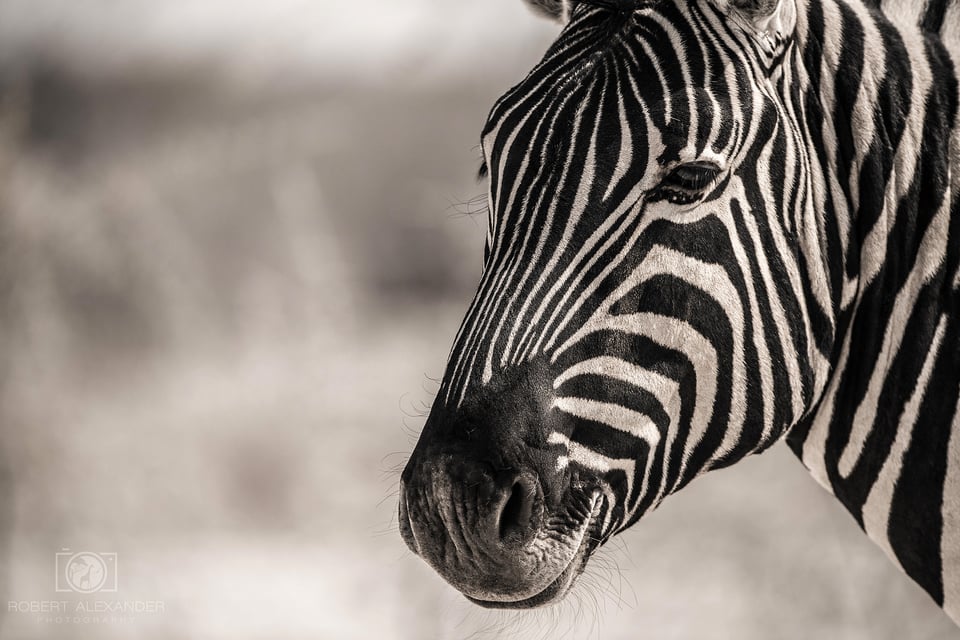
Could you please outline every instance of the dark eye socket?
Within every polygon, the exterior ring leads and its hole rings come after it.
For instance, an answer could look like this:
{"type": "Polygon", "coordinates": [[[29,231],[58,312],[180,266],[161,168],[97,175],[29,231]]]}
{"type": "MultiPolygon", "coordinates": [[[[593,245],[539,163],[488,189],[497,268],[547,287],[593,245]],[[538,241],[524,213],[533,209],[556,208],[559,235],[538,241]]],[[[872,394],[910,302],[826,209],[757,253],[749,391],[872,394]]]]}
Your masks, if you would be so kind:
{"type": "Polygon", "coordinates": [[[711,185],[720,172],[720,168],[715,164],[708,162],[693,162],[680,165],[671,170],[663,179],[661,186],[670,188],[674,188],[686,191],[700,191],[711,185]]]}
{"type": "Polygon", "coordinates": [[[650,195],[650,201],[666,200],[676,204],[687,204],[695,202],[702,197],[705,191],[714,184],[721,172],[720,166],[708,161],[697,161],[679,165],[670,170],[650,195]]]}
{"type": "Polygon", "coordinates": [[[477,180],[480,181],[486,179],[489,173],[489,168],[487,163],[484,159],[481,164],[477,174],[477,180]]]}

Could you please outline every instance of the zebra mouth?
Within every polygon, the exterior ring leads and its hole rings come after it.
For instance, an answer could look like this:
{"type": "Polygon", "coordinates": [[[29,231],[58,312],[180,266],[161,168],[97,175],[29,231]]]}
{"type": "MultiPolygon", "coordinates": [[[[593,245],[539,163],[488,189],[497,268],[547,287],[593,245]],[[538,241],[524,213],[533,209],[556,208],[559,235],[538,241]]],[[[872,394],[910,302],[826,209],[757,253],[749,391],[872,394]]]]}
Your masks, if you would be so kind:
{"type": "Polygon", "coordinates": [[[581,525],[572,535],[577,544],[577,548],[571,560],[555,579],[544,589],[531,597],[515,601],[498,601],[484,600],[466,596],[469,601],[485,608],[508,609],[528,609],[547,605],[558,601],[567,595],[576,580],[583,571],[591,555],[601,544],[598,528],[599,517],[603,510],[603,496],[598,492],[591,498],[589,514],[581,525]]]}

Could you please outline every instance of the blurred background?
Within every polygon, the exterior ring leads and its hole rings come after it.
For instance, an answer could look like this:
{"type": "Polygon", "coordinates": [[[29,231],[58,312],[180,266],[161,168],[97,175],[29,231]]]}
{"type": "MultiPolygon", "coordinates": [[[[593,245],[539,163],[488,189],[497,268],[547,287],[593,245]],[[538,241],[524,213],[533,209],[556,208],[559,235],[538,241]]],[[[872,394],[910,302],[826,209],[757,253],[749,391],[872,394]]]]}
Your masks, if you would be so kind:
{"type": "Polygon", "coordinates": [[[286,639],[633,638],[959,638],[958,629],[875,548],[784,447],[695,483],[614,543],[593,562],[575,595],[554,610],[522,614],[491,613],[472,607],[403,547],[396,526],[396,484],[479,273],[484,230],[477,142],[487,109],[538,60],[557,28],[530,15],[518,0],[373,2],[209,0],[0,0],[0,316],[3,360],[0,411],[0,637],[13,639],[134,638],[286,639]],[[80,551],[97,553],[89,582],[66,582],[80,551]]]}

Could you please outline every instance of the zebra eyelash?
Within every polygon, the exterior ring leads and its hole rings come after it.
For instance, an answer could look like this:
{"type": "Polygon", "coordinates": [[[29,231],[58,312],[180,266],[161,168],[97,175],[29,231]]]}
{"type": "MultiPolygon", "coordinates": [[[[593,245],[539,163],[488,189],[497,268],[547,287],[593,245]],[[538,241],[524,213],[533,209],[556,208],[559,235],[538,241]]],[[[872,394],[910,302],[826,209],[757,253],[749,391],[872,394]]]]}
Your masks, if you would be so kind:
{"type": "Polygon", "coordinates": [[[666,173],[661,181],[649,194],[648,201],[653,202],[663,200],[680,205],[692,204],[699,201],[709,193],[720,181],[724,173],[721,167],[712,162],[693,162],[676,165],[666,173]]]}
{"type": "Polygon", "coordinates": [[[477,181],[483,181],[488,177],[489,173],[489,168],[486,160],[482,161],[477,173],[477,181]]]}

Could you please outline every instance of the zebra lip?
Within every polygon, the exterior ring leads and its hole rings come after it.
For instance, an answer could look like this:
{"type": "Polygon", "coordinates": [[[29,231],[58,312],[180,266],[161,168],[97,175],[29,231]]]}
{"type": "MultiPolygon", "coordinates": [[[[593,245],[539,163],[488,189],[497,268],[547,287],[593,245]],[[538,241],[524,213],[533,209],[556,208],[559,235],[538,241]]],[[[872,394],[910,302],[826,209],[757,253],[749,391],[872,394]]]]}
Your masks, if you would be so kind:
{"type": "Polygon", "coordinates": [[[602,494],[596,493],[591,500],[591,508],[588,516],[581,529],[579,544],[574,556],[564,570],[558,575],[556,579],[540,592],[528,598],[516,601],[489,601],[466,596],[469,601],[482,607],[494,609],[529,609],[553,603],[563,598],[570,590],[577,577],[582,573],[592,553],[600,544],[599,536],[594,535],[599,515],[602,511],[603,501],[602,494]]]}

